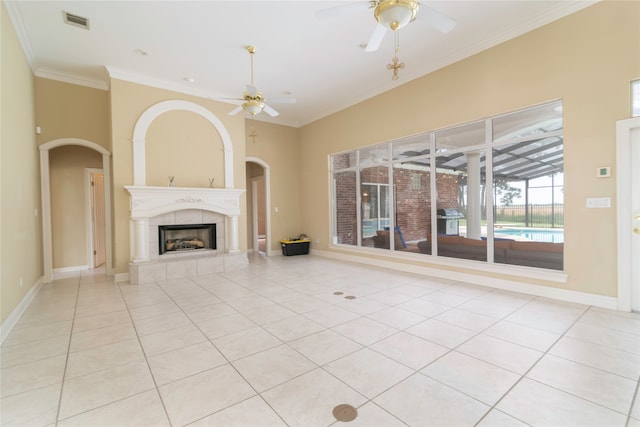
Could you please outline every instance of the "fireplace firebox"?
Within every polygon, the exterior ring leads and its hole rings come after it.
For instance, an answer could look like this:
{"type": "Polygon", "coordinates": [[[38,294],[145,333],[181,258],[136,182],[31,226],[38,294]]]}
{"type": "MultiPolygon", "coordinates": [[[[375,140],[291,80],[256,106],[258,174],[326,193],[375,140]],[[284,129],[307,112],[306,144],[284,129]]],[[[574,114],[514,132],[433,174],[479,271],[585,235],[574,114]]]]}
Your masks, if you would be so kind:
{"type": "Polygon", "coordinates": [[[212,250],[216,250],[216,224],[184,224],[180,225],[162,225],[158,226],[159,240],[159,254],[161,255],[168,252],[191,251],[207,249],[212,250]]]}

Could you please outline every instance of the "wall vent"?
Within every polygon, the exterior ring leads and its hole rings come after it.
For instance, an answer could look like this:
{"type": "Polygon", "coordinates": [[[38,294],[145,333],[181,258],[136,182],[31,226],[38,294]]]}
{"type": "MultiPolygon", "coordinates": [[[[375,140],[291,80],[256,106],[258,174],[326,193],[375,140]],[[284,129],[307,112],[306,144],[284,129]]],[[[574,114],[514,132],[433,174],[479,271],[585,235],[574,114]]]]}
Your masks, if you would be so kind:
{"type": "Polygon", "coordinates": [[[79,16],[68,12],[63,12],[64,20],[65,23],[82,28],[89,30],[89,19],[84,17],[79,16]]]}

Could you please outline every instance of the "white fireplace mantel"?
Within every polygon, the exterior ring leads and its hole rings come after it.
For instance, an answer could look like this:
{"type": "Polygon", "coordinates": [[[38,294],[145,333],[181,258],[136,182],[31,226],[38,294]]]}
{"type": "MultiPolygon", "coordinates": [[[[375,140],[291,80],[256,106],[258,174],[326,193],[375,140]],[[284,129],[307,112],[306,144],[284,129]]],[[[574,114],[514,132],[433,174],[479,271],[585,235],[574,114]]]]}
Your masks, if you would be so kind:
{"type": "Polygon", "coordinates": [[[227,224],[228,238],[226,242],[228,253],[238,253],[238,217],[240,213],[240,198],[245,191],[241,189],[219,188],[171,187],[138,186],[124,186],[131,196],[131,219],[134,224],[134,238],[132,242],[133,262],[147,262],[150,258],[148,246],[149,236],[149,219],[156,216],[171,212],[189,209],[197,209],[219,213],[225,216],[227,224]]]}

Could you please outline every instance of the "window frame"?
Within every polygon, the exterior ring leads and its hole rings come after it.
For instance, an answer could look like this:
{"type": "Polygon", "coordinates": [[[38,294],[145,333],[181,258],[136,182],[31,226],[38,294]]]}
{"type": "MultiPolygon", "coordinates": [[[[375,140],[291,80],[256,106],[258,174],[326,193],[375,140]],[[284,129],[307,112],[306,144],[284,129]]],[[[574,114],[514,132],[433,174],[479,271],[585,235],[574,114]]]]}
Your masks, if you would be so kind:
{"type": "MultiPolygon", "coordinates": [[[[483,119],[409,136],[329,155],[330,176],[333,183],[337,172],[354,171],[356,176],[357,233],[356,244],[347,247],[363,248],[363,238],[367,238],[362,229],[362,186],[367,183],[360,183],[362,167],[360,154],[386,146],[388,155],[380,164],[388,168],[387,184],[374,183],[378,185],[387,185],[389,189],[389,204],[390,254],[396,254],[393,235],[397,213],[397,203],[395,199],[394,176],[394,165],[408,161],[417,161],[428,158],[430,173],[429,181],[430,185],[431,234],[437,233],[437,220],[438,196],[437,192],[438,158],[444,156],[444,151],[448,155],[478,151],[483,153],[485,160],[484,166],[486,219],[486,238],[487,246],[486,261],[482,265],[524,268],[517,265],[494,263],[494,231],[495,225],[494,210],[496,206],[494,198],[494,180],[493,149],[520,142],[541,140],[541,136],[563,138],[564,132],[562,121],[562,100],[558,99],[544,103],[483,119]],[[503,135],[494,140],[493,134],[494,120],[500,120],[511,115],[525,114],[538,108],[554,107],[559,112],[560,128],[539,134],[507,137],[503,135]],[[476,123],[482,123],[484,128],[484,143],[443,150],[437,146],[437,135],[466,127],[472,128],[476,123]],[[424,148],[428,147],[428,153],[407,157],[397,156],[396,146],[424,139],[424,148]],[[347,168],[335,168],[333,156],[355,153],[355,164],[347,168]]],[[[335,226],[336,210],[336,189],[334,184],[331,190],[332,233],[331,240],[335,246],[343,246],[337,242],[337,234],[335,226]]],[[[443,260],[438,256],[437,239],[431,237],[431,259],[443,260]]],[[[413,255],[401,250],[402,257],[413,255]]],[[[564,146],[562,152],[562,160],[564,164],[564,146]]],[[[548,269],[548,271],[556,273],[561,271],[548,269]]],[[[467,261],[461,259],[455,261],[467,261]]]]}

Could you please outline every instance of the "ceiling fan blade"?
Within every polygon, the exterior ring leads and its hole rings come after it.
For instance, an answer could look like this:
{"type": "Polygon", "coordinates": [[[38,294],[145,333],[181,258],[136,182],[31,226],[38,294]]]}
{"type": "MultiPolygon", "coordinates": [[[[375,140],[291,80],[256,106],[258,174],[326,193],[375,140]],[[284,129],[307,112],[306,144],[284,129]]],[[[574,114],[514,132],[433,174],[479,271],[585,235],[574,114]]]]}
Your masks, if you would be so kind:
{"type": "Polygon", "coordinates": [[[247,85],[247,92],[249,95],[249,96],[253,97],[257,96],[258,92],[257,88],[256,87],[251,85],[247,85]]]}
{"type": "Polygon", "coordinates": [[[264,104],[264,106],[263,111],[265,112],[272,117],[276,117],[280,114],[277,111],[268,105],[266,104],[264,104]]]}
{"type": "Polygon", "coordinates": [[[425,22],[432,27],[438,31],[444,34],[448,33],[455,28],[457,24],[456,21],[444,14],[430,7],[420,3],[421,10],[417,17],[417,19],[425,22]]]}
{"type": "Polygon", "coordinates": [[[315,15],[317,19],[324,19],[333,17],[341,15],[344,13],[349,13],[358,10],[364,10],[369,8],[369,2],[365,1],[360,1],[356,2],[323,9],[316,11],[315,15]]]}
{"type": "Polygon", "coordinates": [[[271,103],[290,104],[295,104],[297,99],[289,97],[285,97],[283,98],[269,98],[269,102],[271,103]]]}
{"type": "Polygon", "coordinates": [[[246,101],[244,99],[234,98],[209,98],[216,101],[217,101],[234,104],[235,105],[240,105],[246,101]]]}
{"type": "Polygon", "coordinates": [[[243,109],[242,105],[239,105],[228,114],[229,115],[234,115],[238,113],[243,110],[243,109]]]}
{"type": "Polygon", "coordinates": [[[376,51],[379,47],[383,39],[386,32],[386,27],[380,23],[378,23],[375,28],[365,48],[365,52],[371,52],[376,51]]]}

